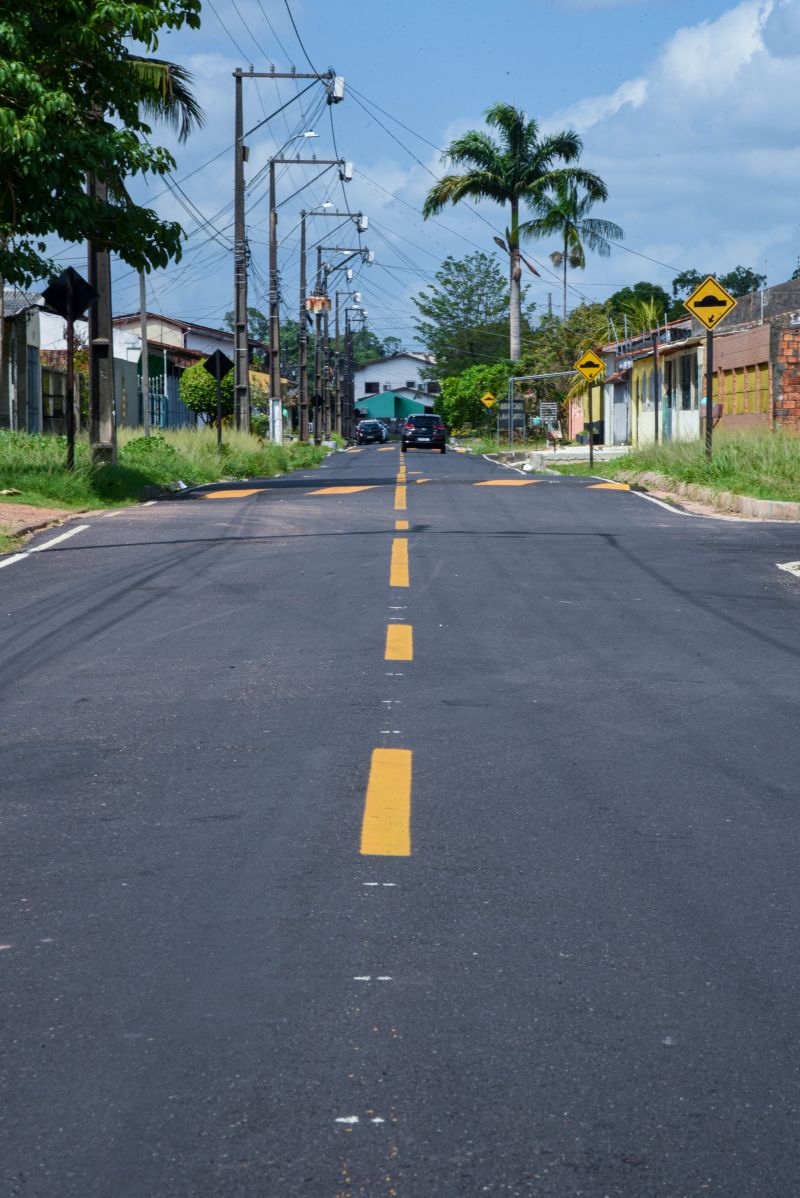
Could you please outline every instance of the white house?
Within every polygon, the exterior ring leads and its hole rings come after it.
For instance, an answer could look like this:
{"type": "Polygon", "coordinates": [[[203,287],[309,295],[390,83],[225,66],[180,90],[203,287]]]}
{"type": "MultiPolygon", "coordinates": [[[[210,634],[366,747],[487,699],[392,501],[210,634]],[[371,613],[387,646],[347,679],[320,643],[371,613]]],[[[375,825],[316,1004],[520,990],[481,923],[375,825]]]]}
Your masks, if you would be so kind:
{"type": "Polygon", "coordinates": [[[354,394],[356,405],[360,399],[388,391],[397,392],[410,391],[431,394],[438,394],[440,385],[431,378],[431,369],[434,364],[434,358],[430,355],[406,351],[400,351],[387,357],[365,364],[354,371],[354,394]]]}

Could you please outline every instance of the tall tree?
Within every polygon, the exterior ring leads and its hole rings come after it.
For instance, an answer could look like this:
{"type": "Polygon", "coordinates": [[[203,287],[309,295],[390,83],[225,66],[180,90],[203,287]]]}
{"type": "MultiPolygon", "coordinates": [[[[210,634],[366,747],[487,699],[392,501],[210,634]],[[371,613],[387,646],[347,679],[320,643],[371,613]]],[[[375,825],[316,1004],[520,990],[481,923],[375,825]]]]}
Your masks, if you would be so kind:
{"type": "Polygon", "coordinates": [[[745,295],[761,290],[767,282],[767,276],[754,271],[739,264],[730,271],[720,276],[719,281],[734,297],[739,298],[745,295]]]}
{"type": "Polygon", "coordinates": [[[558,235],[563,247],[549,256],[555,267],[563,269],[563,319],[567,317],[567,271],[569,266],[575,269],[584,269],[586,264],[585,252],[587,248],[603,257],[610,256],[612,240],[620,240],[625,236],[621,227],[610,221],[594,218],[589,215],[596,202],[596,195],[573,179],[562,177],[557,179],[551,189],[527,201],[537,216],[520,226],[520,235],[538,237],[558,235]]]}
{"type": "Polygon", "coordinates": [[[670,308],[672,302],[669,295],[660,285],[644,281],[639,281],[631,286],[623,288],[612,294],[606,302],[607,310],[612,317],[621,319],[626,316],[630,320],[632,312],[642,310],[635,305],[652,303],[658,315],[658,320],[663,321],[670,308]]]}
{"type": "Polygon", "coordinates": [[[136,204],[123,188],[113,189],[108,201],[86,194],[85,179],[90,172],[109,184],[136,175],[163,176],[176,166],[170,153],[150,141],[149,108],[161,89],[162,99],[170,100],[163,70],[155,87],[158,62],[149,70],[130,69],[132,57],[126,45],[132,38],[149,53],[156,52],[160,30],[200,26],[200,0],[78,0],[66,5],[60,0],[4,0],[0,39],[0,277],[26,287],[32,280],[54,273],[56,265],[47,254],[45,238],[54,234],[69,242],[88,239],[111,248],[133,268],[161,267],[180,254],[181,229],[179,223],[161,220],[154,211],[136,204]]]}
{"type": "MultiPolygon", "coordinates": [[[[480,251],[460,259],[446,258],[435,276],[435,281],[412,299],[422,317],[414,326],[424,348],[435,357],[435,374],[439,377],[454,375],[478,363],[495,363],[506,360],[507,317],[509,305],[509,287],[496,258],[480,251]]],[[[529,331],[529,312],[523,310],[522,321],[525,331],[529,331]]]]}
{"type": "Polygon", "coordinates": [[[607,188],[597,175],[578,167],[558,167],[559,163],[576,162],[582,149],[581,139],[576,132],[569,130],[541,137],[538,122],[510,104],[497,103],[484,113],[487,124],[499,132],[499,142],[483,131],[472,130],[451,142],[444,153],[442,161],[469,168],[466,173],[446,175],[431,188],[422,207],[426,219],[467,197],[476,200],[490,199],[510,210],[510,222],[506,230],[506,242],[510,259],[510,358],[517,361],[521,352],[521,298],[520,203],[534,201],[554,186],[559,178],[571,179],[583,185],[595,201],[607,199],[607,188]]]}

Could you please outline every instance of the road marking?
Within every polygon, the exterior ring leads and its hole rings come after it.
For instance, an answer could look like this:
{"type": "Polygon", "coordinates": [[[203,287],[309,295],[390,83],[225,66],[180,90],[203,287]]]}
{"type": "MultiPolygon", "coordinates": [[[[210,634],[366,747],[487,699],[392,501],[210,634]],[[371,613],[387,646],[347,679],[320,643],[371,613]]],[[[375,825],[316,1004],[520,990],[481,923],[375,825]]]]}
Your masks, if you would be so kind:
{"type": "Polygon", "coordinates": [[[411,855],[410,822],[412,768],[412,751],[404,749],[382,749],[373,750],[363,818],[360,851],[362,855],[407,856],[411,855]]]}
{"type": "Polygon", "coordinates": [[[16,562],[24,560],[29,555],[26,553],[21,553],[19,554],[15,554],[7,558],[0,559],[0,569],[4,568],[13,564],[16,562]]]}
{"type": "Polygon", "coordinates": [[[116,510],[109,512],[103,513],[102,518],[113,518],[118,516],[122,514],[122,510],[116,510]]]}
{"type": "Polygon", "coordinates": [[[242,498],[249,497],[259,493],[265,488],[254,488],[250,489],[230,490],[223,490],[212,492],[207,492],[202,494],[202,499],[219,499],[242,498]]]}
{"type": "Polygon", "coordinates": [[[358,485],[354,486],[333,486],[307,492],[304,494],[311,495],[345,495],[375,489],[375,485],[358,485]]]}
{"type": "Polygon", "coordinates": [[[406,519],[396,519],[395,526],[395,531],[407,531],[409,528],[409,521],[406,519]]]}
{"type": "Polygon", "coordinates": [[[472,484],[475,486],[483,487],[526,486],[536,485],[543,480],[506,479],[496,479],[494,480],[483,481],[472,484]]]}
{"type": "Polygon", "coordinates": [[[387,628],[385,655],[385,661],[413,661],[413,627],[409,624],[401,623],[399,624],[390,624],[387,628]]]}
{"type": "Polygon", "coordinates": [[[603,483],[589,485],[586,489],[599,489],[621,491],[630,491],[630,487],[627,483],[609,482],[601,482],[603,483]]]}
{"type": "Polygon", "coordinates": [[[359,1116],[347,1116],[345,1117],[337,1117],[335,1120],[336,1123],[343,1124],[359,1124],[359,1116]]]}
{"type": "Polygon", "coordinates": [[[76,534],[89,528],[88,524],[77,526],[66,532],[42,544],[27,550],[27,554],[43,551],[76,535],[76,534]]]}
{"type": "Polygon", "coordinates": [[[410,585],[409,578],[408,542],[406,538],[394,538],[392,544],[390,575],[390,587],[406,587],[410,585]]]}
{"type": "Polygon", "coordinates": [[[794,561],[796,562],[776,563],[777,568],[790,573],[800,578],[800,562],[794,561]]]}
{"type": "Polygon", "coordinates": [[[155,505],[157,501],[155,500],[151,500],[145,502],[141,505],[142,507],[153,506],[155,505]]]}
{"type": "Polygon", "coordinates": [[[384,446],[378,448],[377,452],[392,452],[395,447],[393,446],[384,446]]]}
{"type": "Polygon", "coordinates": [[[434,480],[428,478],[420,478],[415,480],[415,481],[417,485],[427,483],[434,480]]]}
{"type": "Polygon", "coordinates": [[[398,511],[405,511],[407,508],[407,487],[404,485],[397,485],[395,495],[394,508],[398,511]]]}

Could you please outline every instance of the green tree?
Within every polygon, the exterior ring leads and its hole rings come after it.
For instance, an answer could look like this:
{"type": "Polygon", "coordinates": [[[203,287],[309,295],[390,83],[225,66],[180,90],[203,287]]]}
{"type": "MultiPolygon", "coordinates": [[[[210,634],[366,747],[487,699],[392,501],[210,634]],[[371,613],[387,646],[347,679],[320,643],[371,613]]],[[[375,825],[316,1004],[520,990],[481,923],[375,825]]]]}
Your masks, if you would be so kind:
{"type": "Polygon", "coordinates": [[[761,290],[767,282],[767,276],[756,272],[739,264],[730,271],[719,277],[719,282],[736,298],[761,290]]]}
{"type": "MultiPolygon", "coordinates": [[[[204,417],[211,424],[216,424],[216,381],[201,362],[186,369],[181,376],[179,386],[180,399],[193,412],[204,417]]],[[[230,369],[221,382],[223,419],[232,416],[234,408],[234,371],[230,369]]]]}
{"type": "MultiPolygon", "coordinates": [[[[269,317],[257,307],[248,307],[248,335],[250,339],[259,340],[269,344],[269,317]]],[[[222,323],[233,333],[235,326],[235,316],[233,311],[228,311],[222,323]]],[[[296,331],[296,322],[294,322],[296,331]]]]}
{"type": "Polygon", "coordinates": [[[390,336],[383,339],[383,353],[387,357],[402,351],[403,345],[401,339],[395,336],[390,336]]]}
{"type": "Polygon", "coordinates": [[[66,5],[60,0],[4,0],[0,34],[0,277],[23,286],[58,269],[46,254],[45,238],[54,234],[67,241],[89,240],[112,249],[134,269],[161,267],[180,255],[181,231],[178,223],[160,219],[154,211],[133,202],[122,184],[123,179],[144,174],[163,176],[176,166],[170,153],[151,142],[148,120],[161,87],[161,104],[179,81],[173,72],[171,86],[157,60],[143,70],[126,44],[133,39],[149,54],[156,52],[161,29],[199,28],[200,0],[79,0],[66,5]],[[84,181],[90,172],[110,188],[108,201],[87,195],[84,181]]]}
{"type": "Polygon", "coordinates": [[[480,402],[483,395],[490,391],[498,400],[506,396],[510,369],[507,363],[472,365],[459,373],[444,379],[442,383],[441,394],[437,407],[451,428],[457,428],[469,424],[476,426],[489,423],[491,418],[488,409],[480,402]]]}
{"type": "Polygon", "coordinates": [[[354,331],[352,335],[353,357],[356,367],[381,358],[385,356],[383,343],[372,330],[364,328],[354,331]]]}
{"type": "MultiPolygon", "coordinates": [[[[412,299],[421,316],[414,327],[425,349],[434,356],[436,364],[434,372],[437,377],[454,375],[479,362],[495,363],[506,359],[507,316],[509,303],[509,285],[495,258],[480,251],[459,259],[447,257],[434,277],[435,281],[412,299]]],[[[522,311],[523,330],[528,334],[531,308],[522,311]]]]}
{"type": "Polygon", "coordinates": [[[672,294],[674,298],[683,300],[701,284],[707,276],[693,269],[689,269],[679,273],[673,278],[672,285],[672,294]]]}
{"type": "Polygon", "coordinates": [[[636,310],[637,303],[648,303],[652,302],[658,314],[658,320],[663,321],[670,310],[673,302],[667,292],[659,285],[645,281],[639,281],[632,286],[623,288],[612,294],[606,302],[606,308],[614,320],[618,321],[627,315],[630,320],[631,311],[636,310]]]}
{"type": "Polygon", "coordinates": [[[584,269],[586,264],[585,252],[587,248],[603,257],[609,257],[611,250],[611,240],[620,240],[625,236],[621,227],[610,221],[590,217],[589,213],[596,203],[595,195],[573,179],[561,177],[556,180],[551,190],[530,200],[530,207],[537,213],[536,218],[520,225],[520,235],[538,237],[559,235],[563,247],[549,256],[555,267],[563,269],[563,317],[567,317],[567,268],[584,269]]]}
{"type": "Polygon", "coordinates": [[[469,168],[467,173],[446,175],[431,188],[424,202],[423,213],[425,219],[440,212],[448,205],[469,197],[477,200],[490,199],[510,210],[510,223],[506,230],[506,244],[510,259],[510,358],[515,361],[521,354],[521,306],[520,203],[538,200],[562,178],[581,184],[594,201],[606,200],[607,187],[596,174],[578,167],[559,167],[557,163],[571,163],[579,158],[583,143],[577,133],[569,130],[541,137],[538,122],[510,104],[497,103],[485,112],[486,123],[500,133],[499,143],[483,131],[472,130],[450,143],[443,156],[443,161],[469,168]]]}

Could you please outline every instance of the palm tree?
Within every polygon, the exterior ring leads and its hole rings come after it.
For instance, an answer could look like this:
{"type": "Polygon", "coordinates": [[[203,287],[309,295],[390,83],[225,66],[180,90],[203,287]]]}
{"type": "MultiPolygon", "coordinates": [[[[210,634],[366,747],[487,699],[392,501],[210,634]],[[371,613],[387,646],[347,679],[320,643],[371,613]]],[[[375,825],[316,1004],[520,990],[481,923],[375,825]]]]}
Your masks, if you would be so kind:
{"type": "Polygon", "coordinates": [[[556,185],[559,179],[571,180],[583,186],[594,199],[605,199],[606,187],[596,174],[577,167],[559,167],[557,163],[571,163],[578,159],[582,149],[581,139],[576,132],[569,130],[541,137],[538,123],[523,111],[505,103],[497,103],[485,112],[486,123],[500,133],[499,142],[483,131],[472,130],[451,142],[443,154],[443,162],[469,167],[467,173],[446,175],[435,183],[426,197],[422,215],[427,218],[441,212],[446,205],[470,197],[477,201],[491,199],[504,207],[510,205],[510,223],[506,231],[506,243],[510,259],[510,358],[515,361],[521,355],[521,268],[519,211],[521,201],[533,203],[556,185]]]}
{"type": "Polygon", "coordinates": [[[556,268],[563,267],[563,318],[567,318],[567,268],[585,269],[585,248],[607,258],[611,250],[611,239],[620,240],[624,237],[623,230],[613,222],[589,217],[588,213],[599,199],[605,200],[607,196],[605,185],[601,183],[601,188],[583,188],[577,180],[561,177],[555,181],[551,189],[531,200],[530,207],[539,215],[519,228],[522,235],[540,237],[557,234],[562,238],[562,249],[551,254],[550,258],[556,268]]]}

